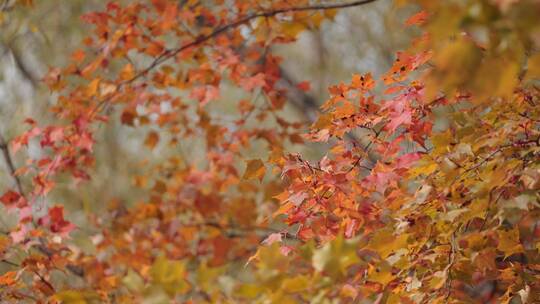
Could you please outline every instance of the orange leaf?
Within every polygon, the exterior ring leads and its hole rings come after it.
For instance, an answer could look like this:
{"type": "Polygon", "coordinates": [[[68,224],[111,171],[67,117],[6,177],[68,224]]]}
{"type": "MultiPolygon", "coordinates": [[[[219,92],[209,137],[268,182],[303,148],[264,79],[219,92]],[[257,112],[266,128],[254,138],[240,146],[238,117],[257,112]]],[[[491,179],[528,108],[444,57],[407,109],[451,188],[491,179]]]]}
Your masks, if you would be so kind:
{"type": "Polygon", "coordinates": [[[145,145],[151,149],[154,149],[155,147],[159,141],[159,135],[154,131],[153,131],[148,134],[144,143],[145,145]]]}
{"type": "Polygon", "coordinates": [[[122,70],[120,73],[120,78],[125,81],[131,80],[134,76],[134,69],[132,64],[127,64],[122,70]]]}
{"type": "Polygon", "coordinates": [[[420,11],[406,20],[405,24],[408,26],[417,25],[421,25],[425,23],[428,17],[428,13],[425,11],[420,11]]]}
{"type": "Polygon", "coordinates": [[[304,81],[299,83],[295,86],[299,89],[305,92],[309,91],[311,89],[310,82],[306,81],[304,81]]]}
{"type": "Polygon", "coordinates": [[[95,79],[91,81],[89,85],[87,86],[86,91],[87,96],[93,96],[97,94],[99,86],[100,80],[100,78],[95,78],[95,79]]]}
{"type": "Polygon", "coordinates": [[[8,286],[13,285],[16,281],[17,272],[15,271],[10,271],[8,272],[7,272],[1,276],[0,277],[0,285],[4,285],[8,286]]]}
{"type": "Polygon", "coordinates": [[[81,74],[85,78],[89,76],[95,71],[97,70],[102,63],[103,59],[102,57],[98,57],[97,59],[90,63],[84,68],[82,69],[81,74]]]}
{"type": "Polygon", "coordinates": [[[357,74],[353,75],[352,80],[352,86],[357,89],[366,91],[370,90],[374,87],[375,83],[370,73],[368,73],[364,75],[359,75],[357,74]]]}
{"type": "Polygon", "coordinates": [[[71,59],[77,63],[81,63],[85,58],[85,52],[82,50],[77,50],[71,55],[71,59]]]}

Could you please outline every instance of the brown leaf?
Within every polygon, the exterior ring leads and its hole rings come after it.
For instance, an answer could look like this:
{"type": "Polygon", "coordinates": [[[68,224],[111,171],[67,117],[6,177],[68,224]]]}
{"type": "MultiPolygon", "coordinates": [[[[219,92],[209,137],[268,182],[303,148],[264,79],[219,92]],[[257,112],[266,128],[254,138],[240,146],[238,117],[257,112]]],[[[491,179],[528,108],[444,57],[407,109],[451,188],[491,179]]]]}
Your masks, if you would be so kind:
{"type": "Polygon", "coordinates": [[[247,161],[247,165],[246,170],[243,177],[245,179],[259,179],[261,182],[266,172],[266,169],[263,162],[259,159],[254,159],[247,161]]]}
{"type": "Polygon", "coordinates": [[[159,141],[159,136],[155,131],[151,131],[147,136],[145,142],[144,141],[145,146],[146,146],[151,149],[154,149],[157,144],[159,141]]]}

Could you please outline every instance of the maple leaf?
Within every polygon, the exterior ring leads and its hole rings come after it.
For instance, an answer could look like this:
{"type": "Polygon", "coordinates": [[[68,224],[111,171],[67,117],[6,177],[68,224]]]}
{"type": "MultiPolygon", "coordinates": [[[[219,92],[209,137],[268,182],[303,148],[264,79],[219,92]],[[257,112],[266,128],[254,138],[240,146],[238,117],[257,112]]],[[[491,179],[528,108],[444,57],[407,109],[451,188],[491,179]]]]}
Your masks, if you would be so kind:
{"type": "Polygon", "coordinates": [[[84,51],[82,50],[77,50],[73,52],[71,56],[71,60],[77,63],[80,63],[85,59],[86,55],[84,51]]]}
{"type": "Polygon", "coordinates": [[[64,237],[68,235],[76,226],[64,219],[64,210],[63,206],[55,206],[51,208],[50,207],[47,215],[39,219],[38,222],[43,225],[49,226],[49,227],[52,232],[59,233],[64,237]]]}
{"type": "Polygon", "coordinates": [[[130,126],[134,126],[134,122],[137,115],[136,116],[136,112],[130,109],[126,109],[122,112],[121,116],[121,120],[122,124],[128,125],[130,126]]]}
{"type": "Polygon", "coordinates": [[[120,75],[120,79],[127,81],[131,80],[134,76],[135,74],[134,69],[132,64],[128,64],[121,70],[120,75]]]}
{"type": "Polygon", "coordinates": [[[304,81],[299,83],[295,86],[302,91],[306,92],[310,90],[311,88],[310,82],[306,81],[304,81]]]}
{"type": "Polygon", "coordinates": [[[498,237],[499,237],[498,241],[499,243],[497,247],[500,250],[505,254],[505,258],[513,254],[523,251],[522,245],[519,241],[519,230],[514,229],[507,231],[498,231],[498,237]]]}
{"type": "MultiPolygon", "coordinates": [[[[6,207],[18,210],[15,226],[7,225],[6,236],[0,236],[6,266],[17,269],[0,276],[3,298],[24,302],[46,299],[62,302],[94,302],[117,296],[119,301],[167,303],[181,298],[206,302],[267,302],[292,303],[300,301],[406,303],[416,300],[437,303],[486,302],[485,285],[493,302],[537,302],[538,287],[531,278],[538,267],[537,194],[540,172],[535,162],[538,151],[539,93],[534,84],[540,72],[535,35],[540,19],[534,17],[537,6],[530,1],[491,1],[488,18],[450,1],[399,1],[416,4],[423,10],[406,20],[406,26],[418,25],[421,32],[407,52],[398,52],[391,68],[379,80],[367,73],[329,87],[330,97],[321,106],[322,113],[305,135],[308,124],[289,116],[289,97],[284,87],[283,60],[273,46],[294,42],[303,30],[318,29],[325,19],[333,19],[339,10],[373,1],[313,4],[308,1],[270,1],[259,7],[255,1],[192,1],[148,0],[104,5],[103,11],[90,12],[82,18],[93,27],[63,69],[51,69],[44,80],[54,94],[50,107],[56,125],[41,125],[27,118],[28,130],[9,142],[2,153],[16,183],[24,185],[25,194],[8,189],[0,198],[6,207]],[[118,118],[151,149],[166,138],[194,149],[180,156],[168,150],[145,161],[134,176],[109,176],[119,184],[103,195],[116,197],[97,216],[86,209],[102,196],[84,194],[99,183],[104,156],[92,149],[103,140],[102,126],[118,118]],[[92,237],[92,255],[76,241],[63,240],[76,225],[66,220],[63,206],[51,206],[46,215],[32,221],[38,203],[64,198],[65,192],[78,195],[88,214],[89,231],[100,231],[92,237]],[[249,159],[242,179],[237,167],[247,151],[270,155],[268,161],[249,159]],[[34,140],[42,145],[38,154],[10,156],[34,140]],[[295,233],[275,232],[261,238],[273,224],[286,225],[295,233]],[[219,97],[220,87],[228,92],[224,105],[202,108],[219,97]],[[134,179],[138,193],[121,191],[123,181],[134,179]],[[239,273],[233,265],[242,260],[257,261],[239,273]],[[307,154],[286,155],[290,144],[307,154]],[[93,177],[99,182],[89,188],[78,183],[93,177]],[[480,24],[488,36],[479,35],[469,27],[480,24]],[[266,101],[258,105],[255,89],[260,91],[266,101]],[[246,91],[236,100],[235,88],[246,91]],[[58,285],[56,271],[66,277],[58,285]],[[7,259],[17,256],[21,265],[7,259]],[[199,103],[184,101],[185,95],[199,103]],[[319,161],[307,160],[324,154],[319,161]],[[492,43],[493,36],[504,43],[492,43]]],[[[297,91],[310,91],[310,84],[306,81],[296,84],[297,91]]],[[[9,12],[28,1],[11,1],[9,12]]],[[[132,157],[119,160],[130,166],[132,157]]]]}
{"type": "Polygon", "coordinates": [[[407,19],[405,23],[408,26],[416,25],[420,25],[424,24],[427,20],[429,16],[429,14],[425,11],[420,11],[407,19]]]}
{"type": "Polygon", "coordinates": [[[354,74],[352,78],[352,83],[351,83],[353,88],[363,91],[368,91],[374,88],[375,83],[370,73],[367,74],[363,75],[354,74]]]}
{"type": "Polygon", "coordinates": [[[12,190],[9,190],[3,194],[0,198],[0,202],[1,202],[8,207],[12,206],[13,205],[19,201],[22,197],[19,193],[12,190]]]}
{"type": "Polygon", "coordinates": [[[244,90],[248,91],[252,91],[256,88],[263,87],[266,85],[265,74],[261,73],[259,73],[251,77],[242,79],[240,83],[244,90]]]}
{"type": "Polygon", "coordinates": [[[8,286],[12,285],[16,283],[16,277],[18,276],[16,271],[9,271],[0,276],[0,285],[8,286]]]}
{"type": "Polygon", "coordinates": [[[246,170],[243,177],[245,179],[259,179],[261,182],[265,175],[266,171],[266,169],[264,163],[259,159],[251,159],[253,160],[248,160],[246,163],[246,170]]]}
{"type": "Polygon", "coordinates": [[[157,144],[159,141],[159,136],[157,132],[153,131],[147,135],[147,136],[144,143],[145,145],[146,146],[151,149],[154,149],[157,144]]]}
{"type": "Polygon", "coordinates": [[[21,224],[19,225],[18,225],[17,229],[15,229],[10,232],[10,236],[15,244],[20,243],[25,240],[27,235],[29,231],[30,230],[26,224],[21,224]]]}
{"type": "Polygon", "coordinates": [[[213,100],[216,100],[219,96],[219,90],[217,87],[209,85],[205,85],[207,86],[201,86],[194,88],[191,92],[190,97],[196,99],[200,102],[200,106],[203,107],[209,102],[213,100]]]}

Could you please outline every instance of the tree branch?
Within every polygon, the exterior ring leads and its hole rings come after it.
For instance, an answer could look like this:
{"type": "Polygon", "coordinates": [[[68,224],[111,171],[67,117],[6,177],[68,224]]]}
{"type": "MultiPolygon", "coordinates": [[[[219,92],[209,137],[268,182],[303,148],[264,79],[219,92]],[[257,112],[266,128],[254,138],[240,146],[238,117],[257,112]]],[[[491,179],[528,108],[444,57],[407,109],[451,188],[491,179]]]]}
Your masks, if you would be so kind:
{"type": "Polygon", "coordinates": [[[278,9],[251,14],[231,23],[221,26],[209,34],[200,36],[193,41],[185,44],[175,49],[166,50],[154,60],[154,62],[138,73],[132,78],[126,81],[126,83],[130,83],[145,75],[150,71],[164,62],[175,56],[181,52],[187,49],[207,41],[224,33],[231,29],[235,28],[254,19],[262,17],[272,17],[282,13],[295,12],[319,10],[325,10],[346,8],[358,6],[374,2],[378,0],[362,0],[358,1],[354,1],[349,3],[345,3],[326,5],[303,6],[278,9]]]}
{"type": "MultiPolygon", "coordinates": [[[[205,35],[200,35],[196,39],[177,48],[164,50],[160,55],[159,54],[151,64],[136,74],[131,78],[120,83],[117,88],[118,90],[125,85],[131,83],[144,76],[152,70],[168,60],[174,57],[183,51],[203,43],[224,33],[231,29],[235,28],[254,19],[262,17],[272,17],[281,13],[294,12],[337,9],[353,7],[374,2],[378,0],[361,0],[359,1],[354,1],[349,3],[345,3],[326,5],[301,6],[297,7],[291,7],[260,12],[251,14],[218,28],[209,34],[205,35]]],[[[110,96],[98,103],[92,114],[98,111],[104,104],[108,103],[110,96]]]]}
{"type": "MultiPolygon", "coordinates": [[[[299,89],[295,84],[295,82],[285,70],[281,68],[280,73],[281,78],[291,93],[292,100],[291,105],[300,110],[300,112],[306,116],[312,123],[317,117],[315,114],[320,114],[320,104],[314,97],[299,89]]],[[[354,134],[350,132],[346,132],[345,137],[362,149],[365,150],[368,155],[368,160],[375,164],[378,160],[378,156],[368,150],[372,142],[366,142],[361,140],[354,134]]],[[[379,133],[375,132],[377,137],[379,133]]]]}
{"type": "Polygon", "coordinates": [[[7,165],[9,171],[16,184],[17,189],[20,194],[20,195],[25,196],[24,189],[23,191],[22,184],[19,178],[16,174],[16,168],[13,161],[9,150],[9,146],[8,143],[2,135],[0,135],[0,150],[2,151],[3,157],[7,165]]]}

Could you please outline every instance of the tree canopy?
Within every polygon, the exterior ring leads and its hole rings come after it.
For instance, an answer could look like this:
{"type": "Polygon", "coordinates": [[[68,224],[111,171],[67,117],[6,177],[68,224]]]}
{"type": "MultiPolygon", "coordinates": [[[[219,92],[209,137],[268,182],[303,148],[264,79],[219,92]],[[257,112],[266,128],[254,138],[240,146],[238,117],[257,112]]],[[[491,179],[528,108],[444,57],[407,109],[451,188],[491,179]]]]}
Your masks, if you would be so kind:
{"type": "MultiPolygon", "coordinates": [[[[337,19],[343,11],[368,9],[383,0],[336,1],[286,0],[137,0],[100,3],[79,18],[89,29],[73,49],[58,51],[66,64],[54,66],[34,85],[47,87],[50,102],[44,107],[48,114],[24,119],[24,130],[12,137],[0,136],[0,147],[10,185],[0,197],[6,219],[1,228],[0,298],[5,302],[81,303],[540,303],[540,3],[535,0],[395,0],[389,6],[407,15],[396,35],[414,36],[392,59],[389,70],[381,75],[368,71],[357,71],[346,80],[329,86],[326,101],[319,105],[311,96],[315,90],[309,80],[292,78],[284,63],[287,59],[278,47],[294,44],[304,32],[318,30],[337,19]],[[109,139],[107,129],[123,130],[121,138],[109,139]],[[103,154],[103,144],[112,140],[116,147],[103,154]],[[99,187],[83,190],[98,179],[99,187]],[[118,180],[129,181],[129,186],[117,186],[118,180]],[[129,158],[127,148],[139,158],[129,158]],[[318,110],[315,118],[307,114],[318,110]]],[[[18,14],[30,14],[37,2],[0,0],[0,26],[11,27],[18,14]]]]}

